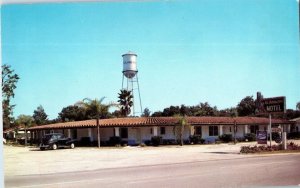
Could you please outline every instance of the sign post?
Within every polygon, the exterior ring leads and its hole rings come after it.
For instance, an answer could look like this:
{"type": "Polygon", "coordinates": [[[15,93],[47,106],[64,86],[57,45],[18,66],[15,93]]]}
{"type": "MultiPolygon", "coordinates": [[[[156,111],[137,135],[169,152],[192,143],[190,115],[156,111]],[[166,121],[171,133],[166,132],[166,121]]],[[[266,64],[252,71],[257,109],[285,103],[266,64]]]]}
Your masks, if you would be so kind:
{"type": "Polygon", "coordinates": [[[270,148],[272,145],[272,130],[271,117],[271,112],[269,115],[269,128],[270,142],[270,148]]]}
{"type": "Polygon", "coordinates": [[[258,102],[257,107],[258,114],[269,114],[269,126],[268,131],[270,135],[270,148],[272,145],[272,114],[278,114],[285,113],[286,111],[286,97],[282,96],[280,97],[266,98],[262,98],[261,94],[258,92],[257,98],[258,102]]]}

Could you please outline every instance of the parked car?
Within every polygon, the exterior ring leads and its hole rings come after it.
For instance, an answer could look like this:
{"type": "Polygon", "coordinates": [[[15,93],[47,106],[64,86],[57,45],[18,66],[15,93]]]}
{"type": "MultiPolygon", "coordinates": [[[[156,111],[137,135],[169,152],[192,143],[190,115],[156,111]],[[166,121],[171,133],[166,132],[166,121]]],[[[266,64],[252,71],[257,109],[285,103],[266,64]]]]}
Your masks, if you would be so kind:
{"type": "Polygon", "coordinates": [[[42,141],[39,146],[40,148],[40,150],[51,149],[55,150],[58,148],[65,148],[67,147],[73,149],[75,148],[75,146],[74,142],[77,141],[70,138],[65,137],[63,134],[59,133],[53,133],[51,134],[47,134],[43,136],[42,141]]]}

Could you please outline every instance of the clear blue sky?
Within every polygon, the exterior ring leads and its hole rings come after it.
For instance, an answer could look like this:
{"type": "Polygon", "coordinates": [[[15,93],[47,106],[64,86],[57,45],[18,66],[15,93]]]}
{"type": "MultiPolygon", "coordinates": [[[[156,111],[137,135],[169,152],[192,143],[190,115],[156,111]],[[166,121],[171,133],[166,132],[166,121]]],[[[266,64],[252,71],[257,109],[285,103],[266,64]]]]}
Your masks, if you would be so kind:
{"type": "Polygon", "coordinates": [[[300,86],[299,10],[296,0],[198,0],[176,1],[167,1],[84,3],[35,4],[12,5],[4,5],[1,10],[2,18],[2,62],[11,66],[20,77],[13,102],[17,105],[13,116],[24,114],[32,115],[38,105],[42,105],[50,119],[56,118],[61,109],[87,97],[96,98],[107,97],[105,102],[116,101],[122,82],[122,55],[130,50],[137,53],[138,59],[139,80],[143,107],[147,107],[153,112],[172,105],[195,105],[206,101],[220,109],[236,106],[241,99],[248,95],[255,96],[257,91],[261,91],[264,97],[287,96],[287,108],[295,109],[296,104],[300,99],[300,86]]]}

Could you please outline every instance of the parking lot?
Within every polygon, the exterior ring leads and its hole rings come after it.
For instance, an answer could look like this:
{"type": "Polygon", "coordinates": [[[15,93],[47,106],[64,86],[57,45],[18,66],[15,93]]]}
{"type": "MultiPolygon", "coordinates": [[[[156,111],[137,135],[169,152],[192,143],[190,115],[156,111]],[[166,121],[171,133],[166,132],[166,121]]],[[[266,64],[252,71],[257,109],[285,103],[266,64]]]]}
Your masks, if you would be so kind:
{"type": "MultiPolygon", "coordinates": [[[[255,155],[245,155],[239,154],[240,147],[243,145],[255,145],[257,142],[247,142],[249,143],[227,144],[195,145],[175,146],[145,147],[104,147],[99,149],[95,147],[78,147],[74,149],[64,149],[40,151],[38,148],[32,147],[20,147],[4,145],[4,162],[5,176],[31,175],[38,174],[48,174],[60,172],[67,172],[88,171],[92,170],[113,168],[141,166],[179,163],[229,159],[240,158],[255,157],[255,155]]],[[[299,144],[299,141],[293,141],[299,144]]]]}

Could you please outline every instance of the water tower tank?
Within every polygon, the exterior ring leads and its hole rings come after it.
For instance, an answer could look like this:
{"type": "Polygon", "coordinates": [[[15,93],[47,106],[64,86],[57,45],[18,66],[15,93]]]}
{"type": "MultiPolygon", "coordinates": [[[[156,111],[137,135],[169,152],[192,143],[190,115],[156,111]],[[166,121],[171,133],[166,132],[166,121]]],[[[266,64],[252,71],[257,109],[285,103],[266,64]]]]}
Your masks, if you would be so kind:
{"type": "Polygon", "coordinates": [[[137,61],[137,56],[136,54],[132,52],[128,52],[128,53],[122,55],[123,59],[123,74],[128,78],[132,78],[136,75],[137,71],[137,66],[136,59],[137,61]]]}

